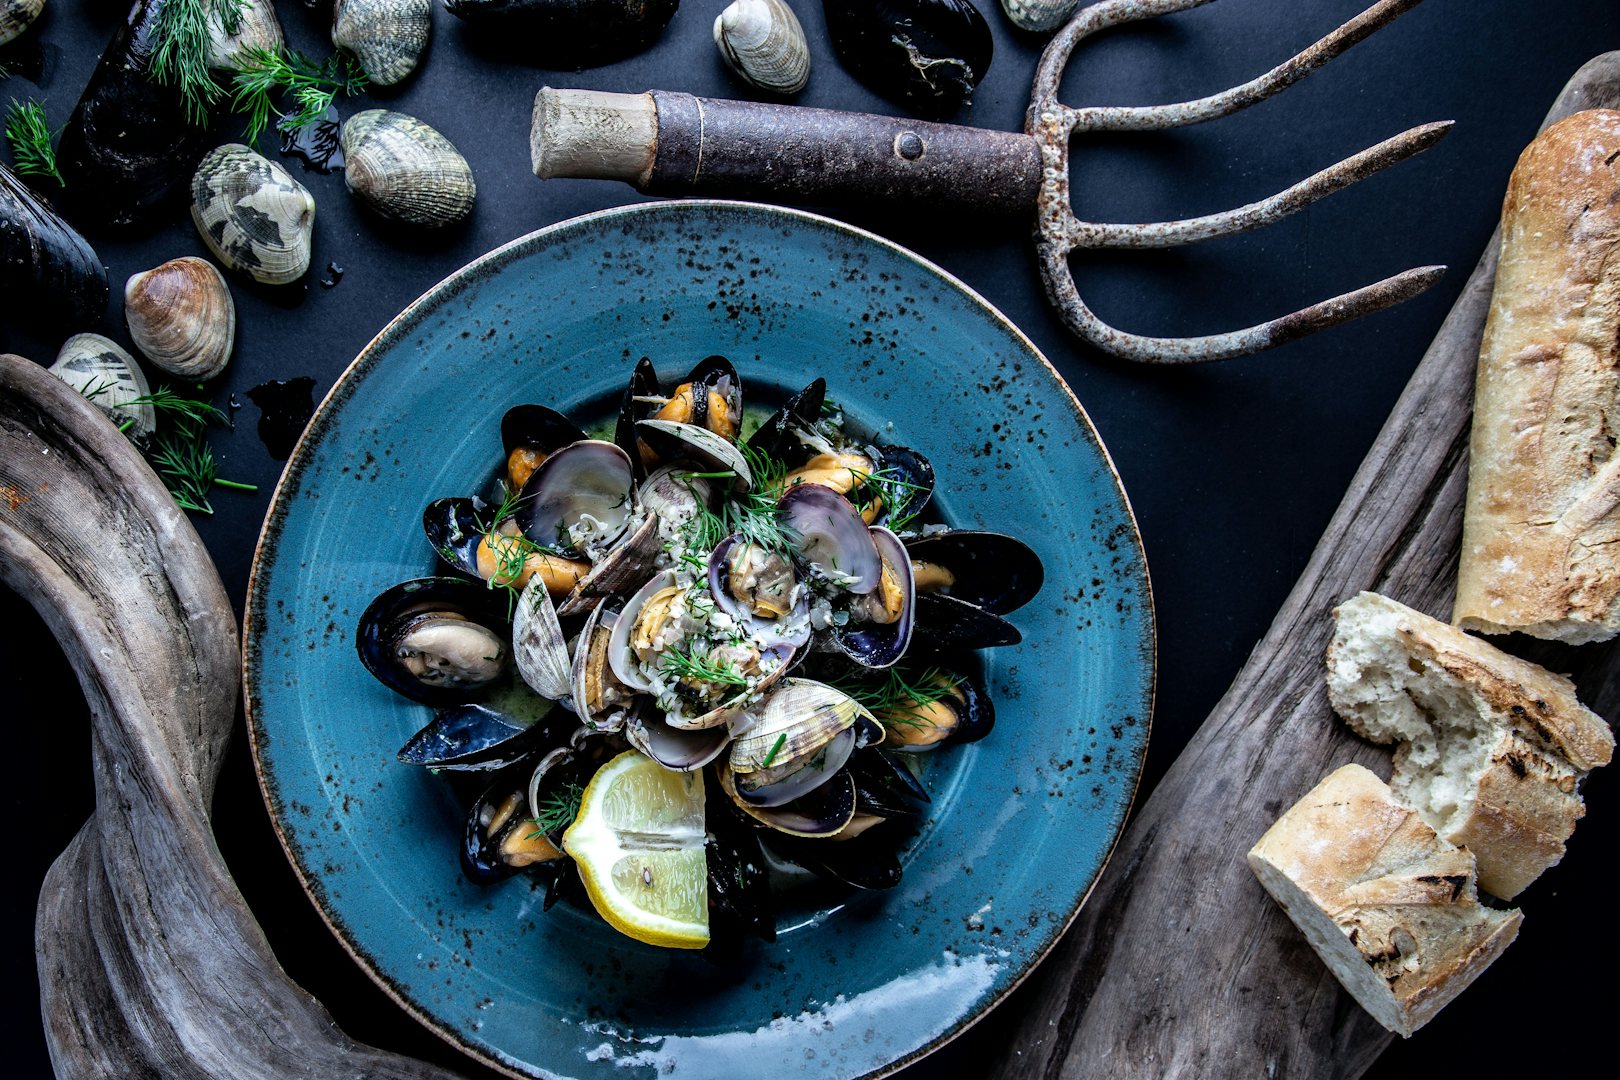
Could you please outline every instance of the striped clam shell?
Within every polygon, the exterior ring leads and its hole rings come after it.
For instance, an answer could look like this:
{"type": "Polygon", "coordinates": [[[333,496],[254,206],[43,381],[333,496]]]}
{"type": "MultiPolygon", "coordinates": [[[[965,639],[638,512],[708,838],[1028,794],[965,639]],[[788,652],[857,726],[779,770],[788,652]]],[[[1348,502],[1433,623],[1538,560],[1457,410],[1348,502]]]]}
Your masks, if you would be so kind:
{"type": "Polygon", "coordinates": [[[804,32],[792,9],[782,0],[734,0],[715,20],[713,31],[716,43],[727,64],[743,78],[763,90],[784,95],[795,94],[804,88],[809,79],[810,53],[804,32]]]}
{"type": "Polygon", "coordinates": [[[43,9],[46,0],[0,0],[0,46],[8,43],[23,33],[37,18],[43,9]]]}
{"type": "Polygon", "coordinates": [[[193,176],[191,214],[202,239],[223,265],[267,284],[285,284],[304,275],[310,262],[315,203],[310,193],[282,167],[241,144],[229,142],[204,155],[193,176]]]}
{"type": "Polygon", "coordinates": [[[368,206],[384,218],[427,227],[439,227],[464,219],[472,210],[477,191],[471,168],[449,140],[423,121],[402,113],[379,109],[360,112],[344,123],[341,134],[347,187],[368,206]]]}
{"type": "Polygon", "coordinates": [[[138,444],[144,444],[155,431],[156,419],[154,407],[148,403],[130,405],[136,398],[149,398],[150,390],[146,378],[133,358],[115,342],[98,334],[82,333],[70,337],[62,346],[49,372],[71,386],[109,414],[115,425],[131,424],[126,433],[138,444]]]}
{"type": "Polygon", "coordinates": [[[1080,5],[1081,0],[1002,0],[1002,6],[1010,21],[1023,30],[1041,32],[1054,30],[1065,22],[1080,5]]]}
{"type": "Polygon", "coordinates": [[[372,83],[387,86],[400,82],[414,70],[430,34],[432,0],[335,0],[331,38],[334,45],[354,55],[372,83]]]}
{"type": "Polygon", "coordinates": [[[233,350],[236,319],[234,301],[223,277],[213,265],[200,258],[184,256],[129,277],[125,290],[125,317],[132,340],[141,353],[161,369],[189,380],[201,381],[216,377],[226,366],[233,350]]]}
{"type": "Polygon", "coordinates": [[[236,29],[234,33],[226,31],[221,13],[225,5],[215,4],[208,7],[207,24],[209,37],[208,60],[210,68],[228,71],[241,70],[250,50],[281,51],[286,42],[272,0],[244,0],[236,13],[236,29]]]}

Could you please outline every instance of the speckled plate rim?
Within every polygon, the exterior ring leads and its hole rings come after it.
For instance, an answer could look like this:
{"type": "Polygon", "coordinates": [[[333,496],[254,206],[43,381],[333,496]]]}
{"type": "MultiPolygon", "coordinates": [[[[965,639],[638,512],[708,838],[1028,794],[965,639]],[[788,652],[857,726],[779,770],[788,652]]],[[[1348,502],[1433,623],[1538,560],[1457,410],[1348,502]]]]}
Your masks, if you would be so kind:
{"type": "Polygon", "coordinates": [[[746,201],[688,199],[650,201],[609,208],[565,219],[512,240],[467,263],[424,292],[384,326],[335,380],[303,431],[274,490],[252,561],[243,623],[242,680],[247,734],[257,782],[274,830],[300,884],[318,914],[350,957],[399,1007],[454,1048],[493,1070],[520,1080],[529,1080],[534,1074],[518,1070],[466,1038],[456,1028],[417,1004],[388,977],[353,939],[349,930],[323,900],[318,877],[304,865],[299,847],[285,831],[262,753],[263,732],[258,720],[258,629],[264,621],[260,591],[262,569],[273,561],[282,524],[288,514],[290,492],[298,483],[308,454],[382,352],[430,312],[456,297],[474,279],[496,270],[560,233],[593,229],[628,217],[714,210],[749,212],[835,231],[879,247],[952,287],[1020,344],[1039,363],[1071,407],[1079,428],[1101,457],[1130,526],[1131,569],[1138,572],[1148,666],[1141,704],[1142,732],[1130,765],[1130,795],[1121,805],[1111,841],[1091,879],[1064,917],[1054,922],[1050,936],[1030,951],[1028,964],[998,992],[986,997],[977,1009],[922,1046],[862,1075],[867,1080],[889,1076],[923,1059],[960,1036],[1012,994],[1048,956],[1077,917],[1111,861],[1134,806],[1151,734],[1158,676],[1157,617],[1146,555],[1134,510],[1113,459],[1086,410],[1062,376],[1029,337],[976,290],[935,263],[882,236],[832,218],[802,210],[746,201]]]}

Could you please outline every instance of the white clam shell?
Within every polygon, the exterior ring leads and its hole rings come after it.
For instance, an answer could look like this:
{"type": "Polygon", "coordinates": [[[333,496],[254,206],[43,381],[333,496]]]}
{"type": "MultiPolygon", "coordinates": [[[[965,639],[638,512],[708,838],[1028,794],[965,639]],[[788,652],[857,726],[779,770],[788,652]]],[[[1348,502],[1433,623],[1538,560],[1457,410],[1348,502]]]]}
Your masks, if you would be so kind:
{"type": "Polygon", "coordinates": [[[373,84],[393,85],[405,79],[414,69],[430,35],[432,0],[335,0],[331,38],[334,45],[353,54],[373,84]]]}
{"type": "Polygon", "coordinates": [[[280,51],[285,45],[284,35],[271,0],[244,0],[238,11],[235,34],[225,29],[221,16],[223,5],[210,5],[208,12],[208,60],[210,68],[228,71],[240,70],[246,62],[248,50],[280,51]]]}
{"type": "Polygon", "coordinates": [[[23,33],[37,18],[44,8],[45,0],[0,0],[0,46],[8,43],[23,33]]]}
{"type": "Polygon", "coordinates": [[[1041,32],[1053,30],[1065,23],[1080,5],[1081,0],[1002,0],[1002,6],[1010,21],[1023,30],[1041,32]]]}
{"type": "Polygon", "coordinates": [[[268,160],[242,144],[232,143],[220,146],[204,156],[192,178],[192,216],[201,237],[222,264],[266,284],[284,284],[300,278],[309,267],[315,203],[310,193],[277,163],[268,160]]]}
{"type": "Polygon", "coordinates": [[[130,335],[138,350],[157,367],[189,380],[202,381],[215,377],[227,366],[234,343],[236,316],[234,302],[225,280],[213,265],[202,259],[185,255],[128,278],[125,289],[125,316],[130,335]]]}
{"type": "Polygon", "coordinates": [[[471,212],[476,196],[476,187],[470,166],[450,141],[426,123],[403,113],[377,109],[354,114],[342,127],[341,143],[345,161],[345,177],[348,189],[381,216],[415,225],[437,228],[460,220],[471,212]]]}
{"type": "Polygon", "coordinates": [[[63,344],[55,362],[48,370],[108,413],[115,424],[132,423],[126,433],[138,443],[144,443],[156,430],[155,408],[151,404],[129,405],[132,400],[150,396],[149,384],[133,357],[112,340],[97,334],[83,333],[72,336],[63,344]]]}
{"type": "Polygon", "coordinates": [[[735,0],[715,19],[714,38],[724,59],[745,80],[766,91],[784,95],[795,94],[804,88],[809,79],[810,53],[804,32],[792,9],[782,0],[735,0]]]}

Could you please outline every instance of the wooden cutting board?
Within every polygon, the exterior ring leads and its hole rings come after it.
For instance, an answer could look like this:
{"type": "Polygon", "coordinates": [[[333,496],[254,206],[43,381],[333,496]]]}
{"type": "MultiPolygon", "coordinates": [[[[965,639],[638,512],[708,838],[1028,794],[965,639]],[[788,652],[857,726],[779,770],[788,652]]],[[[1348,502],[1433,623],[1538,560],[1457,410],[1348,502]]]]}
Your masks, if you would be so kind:
{"type": "MultiPolygon", "coordinates": [[[[1361,590],[1375,590],[1437,617],[1450,618],[1460,540],[1475,367],[1495,276],[1498,232],[1410,381],[1283,608],[1233,684],[1129,826],[1098,886],[1058,947],[1031,978],[1020,1021],[995,1071],[1006,1077],[1356,1077],[1378,1056],[1393,1038],[1353,1002],[1251,875],[1243,856],[1271,823],[1333,768],[1355,760],[1387,776],[1388,751],[1362,742],[1335,720],[1327,701],[1323,662],[1335,604],[1361,590]]],[[[1531,642],[1524,655],[1575,676],[1585,702],[1602,716],[1620,714],[1619,642],[1579,649],[1531,642]]],[[[1583,109],[1620,107],[1620,51],[1589,61],[1567,85],[1545,123],[1583,109]]]]}

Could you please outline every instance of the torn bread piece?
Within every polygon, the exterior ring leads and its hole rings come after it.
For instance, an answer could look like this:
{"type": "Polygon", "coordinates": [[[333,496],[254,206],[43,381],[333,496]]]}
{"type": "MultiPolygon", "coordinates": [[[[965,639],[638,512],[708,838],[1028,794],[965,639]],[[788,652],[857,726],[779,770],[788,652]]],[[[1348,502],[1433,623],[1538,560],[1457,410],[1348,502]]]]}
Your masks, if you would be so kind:
{"type": "Polygon", "coordinates": [[[1523,917],[1517,910],[1496,910],[1478,903],[1472,855],[1440,838],[1373,773],[1353,763],[1337,769],[1288,810],[1251,849],[1246,859],[1258,880],[1305,936],[1346,990],[1385,1028],[1407,1038],[1473,981],[1514,940],[1523,917]]]}
{"type": "Polygon", "coordinates": [[[1563,856],[1565,844],[1585,810],[1578,788],[1587,771],[1610,762],[1615,741],[1606,723],[1578,702],[1572,682],[1458,629],[1377,594],[1364,592],[1335,609],[1336,628],[1327,656],[1329,698],[1334,709],[1358,734],[1375,742],[1397,744],[1391,785],[1444,839],[1467,848],[1476,856],[1479,886],[1495,896],[1510,900],[1563,856]]]}

